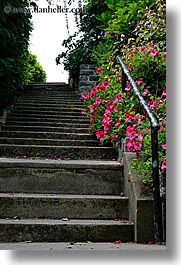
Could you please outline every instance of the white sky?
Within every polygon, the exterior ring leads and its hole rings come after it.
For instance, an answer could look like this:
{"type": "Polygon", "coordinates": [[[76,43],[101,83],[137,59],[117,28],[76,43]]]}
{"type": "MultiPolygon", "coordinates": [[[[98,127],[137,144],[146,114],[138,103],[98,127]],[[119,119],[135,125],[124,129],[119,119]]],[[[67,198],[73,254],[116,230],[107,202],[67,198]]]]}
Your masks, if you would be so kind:
{"type": "MultiPolygon", "coordinates": [[[[43,67],[47,74],[47,82],[67,82],[68,78],[68,72],[64,70],[63,64],[57,66],[55,60],[58,54],[59,54],[66,49],[62,45],[63,40],[68,38],[68,35],[66,26],[65,13],[33,13],[33,20],[34,30],[32,31],[29,50],[38,57],[38,60],[43,67]]],[[[74,19],[74,14],[68,14],[70,33],[71,35],[76,31],[74,19]]],[[[37,0],[37,3],[40,8],[47,7],[48,3],[44,0],[37,0]]],[[[54,2],[63,7],[63,0],[55,0],[54,2]]]]}

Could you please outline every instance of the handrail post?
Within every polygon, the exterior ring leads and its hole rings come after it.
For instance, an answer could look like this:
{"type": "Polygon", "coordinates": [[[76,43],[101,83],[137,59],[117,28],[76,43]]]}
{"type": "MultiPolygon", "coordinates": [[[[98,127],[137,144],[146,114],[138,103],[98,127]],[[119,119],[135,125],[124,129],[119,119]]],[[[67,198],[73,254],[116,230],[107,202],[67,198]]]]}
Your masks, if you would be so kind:
{"type": "Polygon", "coordinates": [[[122,92],[125,92],[125,89],[127,85],[126,80],[126,75],[123,68],[122,69],[122,92]]]}
{"type": "Polygon", "coordinates": [[[162,205],[160,195],[160,190],[159,169],[158,148],[158,133],[159,125],[157,117],[151,112],[145,100],[137,87],[135,82],[131,76],[129,71],[123,61],[119,56],[118,60],[122,68],[122,88],[123,92],[124,92],[126,85],[126,81],[125,75],[126,75],[132,86],[135,94],[137,97],[140,103],[146,112],[150,121],[151,125],[151,132],[152,154],[152,167],[153,189],[153,195],[154,203],[153,201],[154,211],[154,217],[155,239],[155,243],[160,244],[161,244],[163,239],[162,218],[162,205]]]}
{"type": "Polygon", "coordinates": [[[154,218],[155,238],[155,243],[157,244],[161,244],[163,239],[162,222],[162,207],[160,195],[160,190],[159,171],[158,151],[158,128],[151,126],[151,131],[152,151],[152,167],[153,187],[153,193],[154,203],[153,201],[154,207],[154,218]]]}

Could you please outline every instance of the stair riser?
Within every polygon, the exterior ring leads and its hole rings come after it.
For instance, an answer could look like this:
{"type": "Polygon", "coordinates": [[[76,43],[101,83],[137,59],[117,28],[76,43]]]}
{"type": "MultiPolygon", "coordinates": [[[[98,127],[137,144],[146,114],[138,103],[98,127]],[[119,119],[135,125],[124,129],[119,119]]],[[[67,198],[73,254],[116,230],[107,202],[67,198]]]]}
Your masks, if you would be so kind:
{"type": "Polygon", "coordinates": [[[66,105],[67,107],[67,104],[73,106],[82,106],[83,102],[82,100],[78,99],[70,100],[72,99],[60,98],[59,99],[53,98],[49,98],[51,99],[45,98],[33,98],[33,99],[29,97],[30,98],[25,97],[25,98],[22,97],[18,99],[16,104],[19,105],[23,104],[24,105],[42,105],[42,104],[49,105],[53,103],[56,105],[66,105]]]}
{"type": "Polygon", "coordinates": [[[96,225],[73,224],[75,225],[65,223],[60,225],[56,224],[40,224],[35,222],[31,224],[13,222],[8,224],[0,223],[0,242],[23,242],[27,241],[34,242],[84,242],[88,241],[95,242],[113,242],[119,240],[123,242],[129,242],[134,240],[134,226],[125,224],[125,225],[96,225]]]}
{"type": "Polygon", "coordinates": [[[23,100],[30,100],[34,101],[41,100],[39,101],[44,100],[51,102],[51,100],[61,100],[61,101],[65,100],[73,102],[75,101],[79,101],[79,102],[81,101],[80,97],[76,96],[78,95],[70,94],[65,95],[67,94],[65,94],[61,96],[57,94],[52,94],[54,95],[49,94],[35,95],[30,95],[26,94],[22,97],[20,98],[23,100]]]}
{"type": "Polygon", "coordinates": [[[114,149],[112,148],[105,148],[99,147],[101,148],[91,147],[67,147],[45,146],[25,146],[1,145],[0,148],[0,156],[11,157],[18,157],[16,156],[25,157],[23,156],[30,157],[39,157],[46,158],[48,157],[53,158],[58,157],[62,159],[67,158],[77,160],[81,159],[86,160],[84,159],[103,160],[108,160],[117,159],[117,154],[116,154],[114,149]]]}
{"type": "Polygon", "coordinates": [[[50,104],[48,104],[44,102],[41,103],[37,102],[39,103],[34,102],[30,103],[27,103],[23,101],[20,102],[18,101],[15,106],[16,109],[40,109],[38,108],[49,109],[51,108],[56,109],[63,109],[67,108],[68,105],[70,108],[71,109],[77,109],[81,110],[83,106],[82,105],[81,103],[77,104],[69,103],[69,101],[66,105],[65,102],[56,103],[54,102],[50,104]]]}
{"type": "Polygon", "coordinates": [[[65,124],[70,124],[74,125],[79,124],[83,125],[82,124],[88,127],[88,124],[89,120],[87,119],[81,118],[83,119],[77,119],[76,117],[72,118],[68,118],[66,119],[65,117],[61,118],[53,118],[47,117],[49,118],[43,117],[40,118],[36,117],[32,116],[32,117],[12,116],[12,114],[10,118],[9,118],[7,123],[12,122],[20,122],[24,123],[31,122],[37,122],[39,125],[41,122],[45,123],[43,122],[47,123],[54,122],[54,124],[62,123],[65,124]]]}
{"type": "Polygon", "coordinates": [[[82,123],[81,125],[81,123],[77,124],[75,122],[75,124],[71,122],[70,123],[54,122],[44,122],[40,121],[38,122],[22,121],[7,121],[6,125],[9,126],[9,125],[18,126],[34,126],[51,127],[64,127],[79,128],[83,128],[87,129],[89,125],[89,124],[82,123]]]}
{"type": "Polygon", "coordinates": [[[14,109],[15,110],[22,111],[27,110],[25,111],[30,111],[34,110],[32,111],[42,110],[49,111],[47,110],[62,111],[71,111],[76,112],[74,111],[80,112],[82,110],[82,106],[81,105],[77,106],[74,105],[74,106],[66,104],[67,105],[63,104],[65,105],[60,104],[56,106],[54,105],[56,104],[48,105],[50,106],[45,106],[44,104],[29,106],[26,105],[22,106],[22,104],[18,106],[17,103],[14,109]]]}
{"type": "Polygon", "coordinates": [[[92,169],[81,169],[71,168],[56,169],[40,168],[31,168],[31,164],[28,168],[0,168],[0,192],[20,192],[31,193],[36,192],[40,193],[71,194],[110,195],[119,195],[124,189],[123,166],[118,170],[92,169]]]}
{"type": "Polygon", "coordinates": [[[57,146],[96,146],[94,147],[98,146],[98,145],[97,141],[91,140],[82,140],[84,141],[78,140],[60,140],[44,139],[37,139],[15,138],[0,138],[0,144],[6,144],[23,145],[40,145],[57,146]]]}
{"type": "Polygon", "coordinates": [[[81,118],[82,118],[83,115],[81,114],[81,110],[77,111],[71,111],[73,110],[67,111],[67,112],[63,110],[58,111],[54,110],[56,111],[50,110],[45,111],[37,110],[28,110],[30,111],[26,110],[16,110],[16,108],[13,112],[14,115],[18,114],[22,115],[21,114],[25,115],[27,114],[32,115],[36,114],[37,115],[58,115],[66,117],[69,116],[77,116],[81,118]]]}
{"type": "Polygon", "coordinates": [[[0,137],[4,137],[25,138],[32,138],[49,139],[64,139],[69,140],[67,139],[85,140],[92,140],[92,136],[88,134],[76,134],[74,133],[70,134],[66,133],[46,132],[36,132],[26,131],[22,132],[14,131],[15,132],[11,131],[7,132],[8,131],[0,131],[0,137]]]}
{"type": "Polygon", "coordinates": [[[14,117],[17,118],[24,118],[25,122],[26,120],[28,121],[32,119],[33,118],[39,118],[43,121],[45,118],[51,121],[54,119],[56,119],[60,121],[63,120],[70,120],[77,121],[77,123],[81,123],[83,121],[87,123],[89,120],[88,118],[80,114],[81,115],[76,115],[72,116],[70,113],[69,115],[67,114],[66,116],[61,114],[59,115],[53,114],[55,115],[45,114],[47,115],[39,114],[35,113],[35,114],[16,113],[12,113],[9,118],[10,119],[12,120],[14,117]]]}
{"type": "Polygon", "coordinates": [[[12,218],[16,216],[21,219],[32,218],[39,218],[60,219],[64,218],[73,219],[79,219],[81,216],[81,219],[110,219],[121,218],[128,219],[128,199],[110,199],[106,195],[107,199],[103,199],[97,198],[73,198],[76,196],[72,196],[72,198],[59,198],[55,196],[49,196],[49,198],[46,196],[39,198],[35,195],[31,197],[18,197],[9,196],[1,197],[0,214],[0,218],[12,218]]]}
{"type": "Polygon", "coordinates": [[[88,133],[88,129],[86,128],[82,128],[60,127],[49,127],[33,126],[18,126],[9,125],[5,126],[1,129],[8,131],[27,131],[38,132],[36,131],[45,132],[57,132],[78,133],[88,133]]]}

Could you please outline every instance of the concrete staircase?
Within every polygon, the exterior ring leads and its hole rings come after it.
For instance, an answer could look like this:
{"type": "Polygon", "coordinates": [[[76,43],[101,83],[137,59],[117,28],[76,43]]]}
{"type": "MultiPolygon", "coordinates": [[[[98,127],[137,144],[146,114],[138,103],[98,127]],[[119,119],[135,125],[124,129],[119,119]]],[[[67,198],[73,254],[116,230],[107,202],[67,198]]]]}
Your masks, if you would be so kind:
{"type": "Polygon", "coordinates": [[[119,240],[123,242],[134,241],[134,224],[128,220],[128,198],[120,195],[124,188],[123,165],[117,162],[117,155],[114,149],[108,146],[103,147],[89,134],[87,128],[90,121],[81,114],[81,100],[68,86],[63,83],[32,84],[18,100],[7,122],[0,132],[0,242],[84,242],[88,241],[97,242],[111,242],[119,240]]]}

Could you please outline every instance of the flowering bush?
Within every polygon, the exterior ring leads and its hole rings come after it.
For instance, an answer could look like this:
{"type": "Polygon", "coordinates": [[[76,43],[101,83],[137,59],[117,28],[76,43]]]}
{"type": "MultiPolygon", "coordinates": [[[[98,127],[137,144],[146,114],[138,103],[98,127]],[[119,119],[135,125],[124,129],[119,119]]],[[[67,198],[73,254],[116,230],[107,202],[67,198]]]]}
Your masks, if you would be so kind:
{"type": "Polygon", "coordinates": [[[118,5],[113,5],[113,0],[104,0],[110,10],[96,17],[104,24],[100,28],[104,30],[104,36],[95,51],[95,57],[97,57],[100,64],[96,71],[99,77],[99,84],[88,93],[81,96],[84,101],[84,107],[83,114],[86,114],[90,119],[89,131],[97,136],[102,144],[109,143],[119,146],[121,138],[128,138],[126,146],[128,151],[136,152],[138,157],[141,153],[147,158],[144,161],[140,159],[132,162],[132,169],[136,169],[139,175],[144,175],[143,184],[143,192],[152,189],[153,182],[151,173],[152,169],[151,154],[151,134],[150,123],[146,114],[135,95],[128,80],[124,92],[121,87],[122,81],[122,70],[120,66],[117,62],[117,57],[121,55],[131,74],[150,109],[158,118],[160,126],[158,135],[159,149],[160,172],[166,172],[166,9],[165,0],[155,0],[134,2],[121,0],[118,5]]]}
{"type": "MultiPolygon", "coordinates": [[[[112,67],[112,63],[110,61],[109,65],[104,65],[96,70],[102,82],[94,88],[88,93],[82,95],[84,106],[83,114],[86,114],[90,119],[89,131],[94,134],[95,134],[102,144],[109,143],[119,145],[121,138],[128,137],[128,141],[126,145],[128,151],[133,151],[139,156],[140,152],[147,156],[147,160],[145,161],[133,162],[132,168],[144,173],[145,177],[143,181],[146,186],[150,188],[152,187],[151,171],[151,136],[150,123],[146,114],[142,108],[131,87],[131,86],[128,80],[125,91],[122,90],[121,84],[122,78],[121,69],[119,65],[112,67]]],[[[166,171],[166,140],[165,136],[166,132],[166,102],[165,75],[166,53],[164,52],[157,46],[151,43],[146,46],[135,47],[125,56],[125,61],[129,69],[149,107],[157,116],[160,124],[159,135],[159,143],[160,171],[166,171]]]]}

